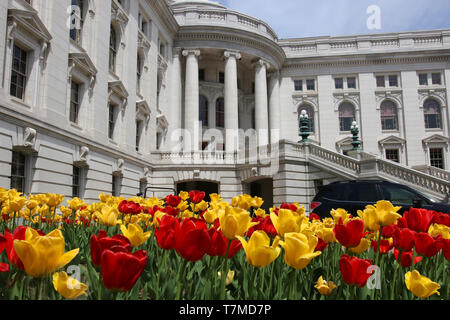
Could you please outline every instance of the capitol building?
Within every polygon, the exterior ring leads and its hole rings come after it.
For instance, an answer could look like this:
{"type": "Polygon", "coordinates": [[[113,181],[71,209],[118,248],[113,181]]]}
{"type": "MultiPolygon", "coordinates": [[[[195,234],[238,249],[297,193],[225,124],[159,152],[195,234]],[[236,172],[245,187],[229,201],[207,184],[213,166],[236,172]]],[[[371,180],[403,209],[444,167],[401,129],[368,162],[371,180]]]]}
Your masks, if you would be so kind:
{"type": "Polygon", "coordinates": [[[435,198],[442,199],[450,193],[450,30],[283,39],[264,21],[230,9],[216,2],[200,0],[2,0],[0,6],[0,187],[17,189],[25,194],[50,192],[96,201],[101,192],[130,198],[145,190],[148,197],[195,189],[220,193],[225,201],[244,192],[263,197],[266,208],[286,202],[298,202],[308,208],[319,186],[340,180],[382,179],[408,185],[435,198]],[[308,116],[309,141],[301,143],[299,119],[302,112],[308,116]],[[358,126],[361,150],[353,150],[351,127],[358,126]]]}

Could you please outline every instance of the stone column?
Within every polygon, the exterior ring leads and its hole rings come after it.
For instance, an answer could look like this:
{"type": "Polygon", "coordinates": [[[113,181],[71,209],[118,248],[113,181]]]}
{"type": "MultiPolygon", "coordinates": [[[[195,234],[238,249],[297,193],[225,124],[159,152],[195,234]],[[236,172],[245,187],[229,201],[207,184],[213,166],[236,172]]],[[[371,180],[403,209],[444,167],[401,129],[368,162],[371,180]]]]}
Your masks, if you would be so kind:
{"type": "Polygon", "coordinates": [[[237,73],[237,60],[241,59],[241,54],[239,52],[231,51],[224,51],[225,61],[225,83],[224,87],[225,117],[225,151],[230,152],[237,151],[239,143],[238,139],[239,121],[238,114],[239,110],[238,105],[238,96],[237,73]]]}
{"type": "Polygon", "coordinates": [[[261,146],[269,144],[269,135],[268,130],[269,126],[268,113],[268,106],[267,83],[267,73],[268,63],[261,59],[254,63],[255,73],[255,119],[256,129],[258,136],[258,145],[261,146]]]}
{"type": "Polygon", "coordinates": [[[185,144],[186,148],[190,146],[192,151],[199,151],[200,136],[199,115],[199,80],[198,57],[200,54],[200,50],[195,50],[191,49],[189,50],[184,50],[182,54],[186,57],[186,63],[185,96],[185,130],[190,133],[190,144],[185,144]]]}
{"type": "Polygon", "coordinates": [[[169,147],[171,148],[179,143],[181,133],[180,129],[182,129],[182,81],[181,58],[181,53],[180,49],[174,49],[173,56],[172,70],[171,77],[171,85],[170,106],[170,114],[168,114],[169,119],[169,134],[168,138],[170,139],[169,147]]]}
{"type": "Polygon", "coordinates": [[[269,75],[270,79],[269,86],[269,112],[270,134],[270,144],[278,143],[281,136],[281,126],[280,103],[280,86],[279,79],[280,75],[279,70],[270,74],[269,75]]]}

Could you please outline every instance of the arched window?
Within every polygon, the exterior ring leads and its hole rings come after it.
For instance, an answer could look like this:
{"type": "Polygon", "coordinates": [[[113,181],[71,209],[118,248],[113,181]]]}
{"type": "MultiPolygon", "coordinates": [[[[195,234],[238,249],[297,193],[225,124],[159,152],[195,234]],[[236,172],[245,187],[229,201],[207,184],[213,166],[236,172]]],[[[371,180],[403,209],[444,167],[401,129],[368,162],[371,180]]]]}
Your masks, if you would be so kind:
{"type": "Polygon", "coordinates": [[[299,124],[299,129],[301,125],[300,120],[300,116],[302,111],[305,110],[308,116],[309,120],[309,126],[308,130],[310,133],[314,133],[315,131],[315,126],[314,121],[315,123],[314,115],[315,115],[313,106],[308,105],[301,105],[298,110],[299,124]]]}
{"type": "Polygon", "coordinates": [[[339,117],[340,131],[342,132],[349,131],[351,130],[352,122],[356,120],[355,113],[355,109],[351,103],[345,102],[339,106],[339,117]]]}
{"type": "Polygon", "coordinates": [[[381,118],[382,130],[398,130],[398,118],[397,107],[395,103],[391,101],[387,100],[381,104],[380,110],[381,114],[381,118]]]}
{"type": "Polygon", "coordinates": [[[116,63],[117,49],[117,37],[115,29],[112,24],[111,26],[110,33],[110,38],[109,57],[109,69],[111,72],[115,72],[116,63]]]}
{"type": "Polygon", "coordinates": [[[200,95],[199,98],[199,121],[203,122],[202,123],[202,126],[208,127],[209,125],[209,123],[208,102],[205,96],[200,95]]]}
{"type": "Polygon", "coordinates": [[[438,129],[442,128],[441,113],[441,109],[440,105],[436,100],[432,99],[425,100],[424,107],[425,129],[438,129]]]}
{"type": "Polygon", "coordinates": [[[224,116],[224,98],[218,98],[216,102],[216,127],[219,128],[224,128],[225,121],[224,116]]]}

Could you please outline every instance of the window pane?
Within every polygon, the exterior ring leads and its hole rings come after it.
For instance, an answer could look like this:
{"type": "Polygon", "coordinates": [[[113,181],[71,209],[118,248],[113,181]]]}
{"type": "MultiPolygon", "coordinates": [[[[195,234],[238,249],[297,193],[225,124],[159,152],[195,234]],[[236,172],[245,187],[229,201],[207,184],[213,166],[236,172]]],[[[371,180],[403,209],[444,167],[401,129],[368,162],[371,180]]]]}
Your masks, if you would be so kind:
{"type": "Polygon", "coordinates": [[[426,74],[419,74],[419,85],[428,85],[428,75],[426,74]]]}
{"type": "Polygon", "coordinates": [[[432,76],[432,84],[435,85],[441,85],[441,74],[439,73],[433,73],[432,76]]]}
{"type": "Polygon", "coordinates": [[[417,195],[410,191],[409,190],[394,186],[389,186],[383,185],[385,186],[382,186],[383,193],[383,197],[385,200],[393,202],[394,205],[397,204],[413,205],[413,200],[417,198],[417,195]]]}
{"type": "Polygon", "coordinates": [[[440,104],[436,101],[433,99],[429,99],[425,101],[424,105],[425,127],[428,129],[438,128],[442,128],[440,104]]]}
{"type": "Polygon", "coordinates": [[[442,148],[433,148],[431,149],[430,150],[430,165],[437,168],[444,169],[443,150],[442,148]]]}
{"type": "Polygon", "coordinates": [[[297,91],[303,91],[303,81],[301,80],[295,80],[294,82],[296,92],[297,91]]]}
{"type": "Polygon", "coordinates": [[[310,91],[314,91],[315,89],[315,81],[311,79],[307,80],[307,90],[310,91]]]}
{"type": "Polygon", "coordinates": [[[80,168],[73,166],[73,172],[72,191],[72,197],[80,197],[80,168]]]}
{"type": "Polygon", "coordinates": [[[385,87],[385,77],[383,76],[378,76],[376,77],[377,87],[385,87]]]}
{"type": "Polygon", "coordinates": [[[208,105],[206,97],[202,96],[200,96],[199,107],[200,107],[199,114],[199,121],[201,121],[203,126],[208,126],[209,124],[209,120],[208,122],[209,117],[208,110],[208,105]]]}
{"type": "Polygon", "coordinates": [[[335,89],[343,89],[343,78],[335,78],[335,89]]]}
{"type": "Polygon", "coordinates": [[[390,76],[389,77],[389,86],[392,87],[398,87],[398,77],[396,75],[392,75],[390,76]]]}
{"type": "Polygon", "coordinates": [[[13,151],[12,155],[11,170],[11,189],[15,189],[19,192],[24,192],[25,186],[25,161],[26,159],[24,155],[19,152],[13,151]]]}
{"type": "Polygon", "coordinates": [[[397,149],[387,149],[386,152],[386,159],[392,161],[399,163],[399,150],[397,149]]]}
{"type": "Polygon", "coordinates": [[[224,98],[218,98],[216,102],[216,127],[221,128],[225,127],[224,126],[224,98]]]}
{"type": "Polygon", "coordinates": [[[356,89],[356,78],[354,77],[349,77],[351,78],[347,78],[347,85],[349,89],[356,89]]]}
{"type": "Polygon", "coordinates": [[[358,184],[358,188],[351,188],[351,193],[350,191],[347,195],[347,201],[367,202],[371,202],[375,203],[379,200],[378,197],[378,193],[375,184],[358,184]]]}
{"type": "Polygon", "coordinates": [[[391,101],[386,101],[382,103],[381,108],[381,114],[382,130],[396,130],[398,129],[398,125],[397,110],[396,105],[391,101]]]}

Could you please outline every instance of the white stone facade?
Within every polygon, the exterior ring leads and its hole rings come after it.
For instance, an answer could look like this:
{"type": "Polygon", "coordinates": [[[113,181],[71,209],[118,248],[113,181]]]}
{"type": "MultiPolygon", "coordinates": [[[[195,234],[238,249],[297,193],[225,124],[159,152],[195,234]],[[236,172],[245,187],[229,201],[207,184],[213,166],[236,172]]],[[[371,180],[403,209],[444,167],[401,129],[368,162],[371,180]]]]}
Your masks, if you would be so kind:
{"type": "MultiPolygon", "coordinates": [[[[255,192],[273,198],[273,204],[297,201],[308,206],[318,184],[343,179],[378,177],[414,184],[399,174],[383,175],[384,162],[376,163],[377,169],[365,175],[364,158],[355,164],[341,154],[349,148],[352,134],[340,127],[340,112],[342,104],[348,103],[354,110],[353,118],[360,127],[365,158],[376,157],[381,161],[394,150],[400,164],[392,164],[398,172],[415,168],[427,172],[426,179],[440,179],[433,196],[448,193],[448,172],[450,165],[450,126],[448,105],[450,92],[450,30],[356,36],[297,39],[279,39],[267,23],[206,0],[153,1],[147,0],[83,0],[79,11],[70,6],[80,1],[64,0],[9,0],[0,2],[0,121],[0,186],[8,188],[13,184],[13,153],[23,155],[23,192],[28,193],[58,192],[72,198],[77,187],[77,195],[94,202],[102,191],[132,198],[145,186],[175,188],[177,184],[192,181],[203,181],[217,184],[217,189],[227,201],[241,192],[255,192]],[[311,140],[322,148],[303,149],[299,144],[299,112],[305,108],[314,120],[311,140]],[[258,146],[263,149],[272,143],[272,163],[241,162],[238,153],[251,158],[258,146]],[[386,101],[394,104],[397,115],[385,117],[383,130],[381,116],[386,101]],[[258,139],[247,152],[240,128],[252,142],[257,135],[258,139]],[[27,77],[23,93],[17,84],[21,76],[27,77]],[[322,165],[327,161],[338,161],[342,165],[330,166],[322,165]],[[438,107],[425,107],[431,98],[438,107]],[[430,168],[439,163],[445,170],[430,168]],[[313,160],[328,155],[324,162],[313,160]],[[111,29],[116,34],[111,45],[111,29]],[[76,26],[71,34],[71,20],[76,26]],[[27,67],[19,73],[21,63],[27,67]],[[426,129],[424,112],[428,120],[426,129]],[[198,120],[204,121],[201,129],[198,120]]],[[[155,190],[154,195],[161,196],[171,191],[155,190]]]]}

